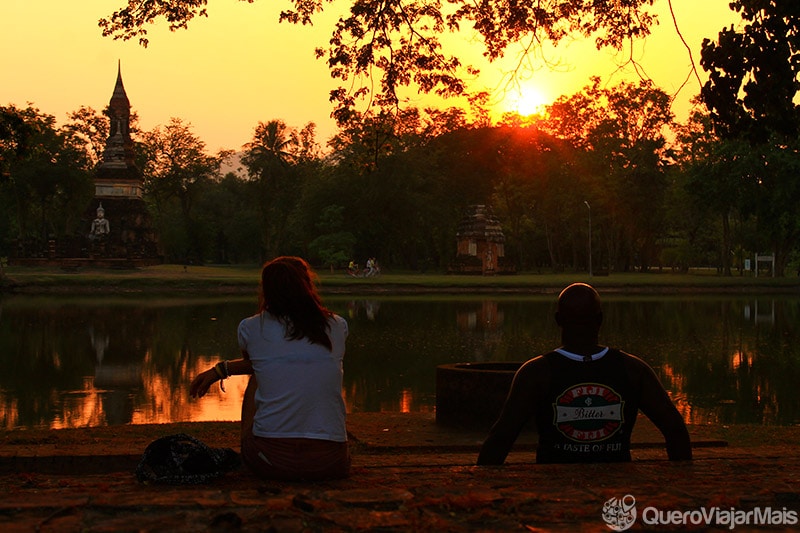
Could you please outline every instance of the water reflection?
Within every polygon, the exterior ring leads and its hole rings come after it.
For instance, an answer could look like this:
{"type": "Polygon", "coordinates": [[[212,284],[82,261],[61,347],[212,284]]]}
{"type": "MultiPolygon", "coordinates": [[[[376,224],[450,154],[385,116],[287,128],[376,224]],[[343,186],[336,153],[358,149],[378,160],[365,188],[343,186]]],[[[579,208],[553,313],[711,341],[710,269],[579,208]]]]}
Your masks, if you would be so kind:
{"type": "MultiPolygon", "coordinates": [[[[239,320],[253,312],[255,304],[250,298],[199,300],[108,298],[87,299],[23,297],[0,301],[0,423],[5,427],[71,427],[192,420],[237,420],[246,377],[230,378],[225,395],[216,390],[201,401],[189,400],[187,389],[192,376],[223,358],[238,357],[235,334],[239,320]]],[[[605,298],[605,320],[601,341],[637,354],[654,366],[688,423],[800,424],[800,401],[796,386],[800,373],[800,304],[793,298],[689,297],[609,297],[605,298]]],[[[344,398],[349,411],[431,411],[435,403],[435,366],[443,363],[523,360],[557,346],[560,336],[553,320],[554,297],[508,297],[489,299],[422,297],[369,299],[327,298],[326,303],[349,320],[351,333],[345,364],[344,398]]]]}
{"type": "Polygon", "coordinates": [[[462,339],[471,338],[470,344],[474,350],[469,361],[481,362],[490,360],[502,344],[503,338],[502,326],[504,319],[504,312],[500,309],[497,301],[491,300],[485,300],[474,306],[457,310],[456,320],[462,339]]]}

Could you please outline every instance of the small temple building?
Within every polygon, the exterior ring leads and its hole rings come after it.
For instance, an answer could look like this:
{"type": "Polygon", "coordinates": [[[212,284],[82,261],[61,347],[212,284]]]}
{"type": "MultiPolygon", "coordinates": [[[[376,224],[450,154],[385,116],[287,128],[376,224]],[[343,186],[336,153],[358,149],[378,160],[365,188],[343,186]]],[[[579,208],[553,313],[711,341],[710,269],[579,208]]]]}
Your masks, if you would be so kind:
{"type": "Polygon", "coordinates": [[[79,232],[75,235],[53,238],[39,246],[18,244],[9,259],[10,264],[27,265],[59,265],[65,268],[74,268],[82,266],[119,267],[134,267],[158,264],[163,261],[158,248],[158,239],[143,196],[143,174],[136,164],[136,155],[133,141],[130,134],[130,103],[122,81],[121,67],[118,63],[117,79],[107,111],[110,121],[109,135],[100,161],[94,171],[94,197],[82,214],[79,232]]]}
{"type": "Polygon", "coordinates": [[[136,266],[161,263],[161,258],[158,252],[157,236],[143,198],[143,174],[136,164],[134,144],[130,134],[130,103],[123,84],[120,65],[108,110],[111,125],[102,158],[95,171],[95,191],[94,198],[84,215],[90,242],[88,250],[90,258],[94,260],[125,260],[136,266]]]}
{"type": "Polygon", "coordinates": [[[499,220],[487,205],[473,205],[468,208],[466,213],[459,223],[456,234],[457,242],[457,256],[449,271],[453,273],[490,275],[515,273],[515,268],[506,262],[504,249],[505,237],[499,220]]]}

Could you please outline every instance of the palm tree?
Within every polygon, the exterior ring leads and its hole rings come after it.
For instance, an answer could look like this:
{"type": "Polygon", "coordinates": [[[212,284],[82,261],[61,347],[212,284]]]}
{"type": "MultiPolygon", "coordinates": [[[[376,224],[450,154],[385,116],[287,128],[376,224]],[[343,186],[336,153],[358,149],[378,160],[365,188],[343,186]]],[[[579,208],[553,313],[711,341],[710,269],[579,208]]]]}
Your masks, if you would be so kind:
{"type": "Polygon", "coordinates": [[[251,142],[245,145],[245,153],[241,160],[248,169],[249,175],[258,181],[258,201],[262,222],[262,242],[267,259],[275,256],[282,237],[285,224],[285,211],[289,206],[282,206],[274,200],[280,195],[286,183],[290,168],[297,161],[297,151],[300,145],[297,132],[289,127],[281,120],[272,120],[266,123],[259,122],[251,142]]]}

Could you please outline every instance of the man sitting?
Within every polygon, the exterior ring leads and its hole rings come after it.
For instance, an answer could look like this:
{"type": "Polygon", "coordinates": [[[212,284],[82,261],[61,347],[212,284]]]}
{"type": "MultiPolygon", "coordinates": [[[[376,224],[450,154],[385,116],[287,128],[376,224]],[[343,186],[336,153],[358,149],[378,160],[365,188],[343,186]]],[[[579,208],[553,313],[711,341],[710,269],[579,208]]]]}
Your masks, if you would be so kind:
{"type": "Polygon", "coordinates": [[[537,463],[564,463],[631,461],[630,438],[640,409],[664,435],[669,460],[690,460],[693,454],[686,425],[650,366],[639,358],[616,349],[598,345],[602,314],[599,295],[590,285],[576,282],[560,292],[555,319],[562,332],[562,347],[526,362],[516,373],[510,391],[500,415],[482,446],[477,463],[481,465],[501,465],[523,427],[532,417],[535,421],[539,437],[537,463]]]}

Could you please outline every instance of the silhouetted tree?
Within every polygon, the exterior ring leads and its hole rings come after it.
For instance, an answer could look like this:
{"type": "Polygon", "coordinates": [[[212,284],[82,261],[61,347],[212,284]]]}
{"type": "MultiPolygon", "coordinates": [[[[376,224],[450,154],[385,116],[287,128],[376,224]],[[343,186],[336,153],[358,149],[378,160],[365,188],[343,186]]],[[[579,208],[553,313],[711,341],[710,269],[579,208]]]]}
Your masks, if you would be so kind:
{"type": "Polygon", "coordinates": [[[577,94],[560,98],[548,109],[544,127],[553,134],[568,141],[584,154],[581,168],[585,173],[581,182],[584,198],[574,198],[574,209],[578,210],[585,200],[592,206],[592,220],[599,230],[597,237],[605,240],[605,250],[610,266],[625,271],[635,265],[646,271],[658,258],[657,242],[663,227],[663,212],[666,183],[665,169],[667,150],[664,128],[670,125],[673,117],[669,109],[669,96],[650,82],[642,81],[637,84],[624,82],[609,88],[601,87],[599,78],[593,78],[592,83],[577,94]]]}
{"type": "MultiPolygon", "coordinates": [[[[305,129],[306,135],[305,146],[301,141],[301,136],[295,129],[288,127],[282,120],[272,120],[267,122],[261,122],[256,126],[252,140],[246,145],[242,161],[251,177],[255,179],[258,185],[258,204],[261,215],[260,224],[262,235],[263,259],[268,259],[286,252],[287,221],[298,200],[300,187],[294,166],[314,147],[313,132],[313,124],[305,129]]],[[[313,157],[310,153],[305,157],[313,157]]]]}
{"type": "Polygon", "coordinates": [[[744,22],[741,28],[732,27],[721,30],[716,41],[706,39],[703,43],[701,64],[709,73],[709,81],[702,87],[701,98],[709,110],[716,134],[724,140],[749,142],[749,148],[740,154],[740,161],[746,164],[739,170],[742,182],[750,185],[752,208],[757,217],[759,232],[763,237],[761,248],[775,251],[776,273],[782,275],[791,252],[800,240],[800,181],[797,177],[800,170],[800,107],[797,103],[797,95],[800,88],[800,4],[793,2],[758,2],[738,0],[731,2],[731,8],[740,14],[744,22]]]}
{"type": "Polygon", "coordinates": [[[192,133],[190,124],[184,123],[181,119],[173,117],[166,126],[159,126],[141,136],[147,158],[147,162],[143,169],[146,191],[155,205],[161,234],[166,237],[167,243],[171,240],[174,254],[177,242],[184,242],[183,250],[171,259],[193,259],[199,261],[204,259],[204,239],[200,234],[193,211],[194,205],[206,183],[218,174],[223,154],[212,156],[206,153],[205,143],[192,133]],[[174,212],[170,205],[173,200],[177,201],[178,213],[174,212]],[[180,224],[175,223],[179,216],[180,224]]]}
{"type": "MultiPolygon", "coordinates": [[[[315,51],[318,57],[326,57],[331,76],[341,81],[341,86],[330,94],[336,108],[334,115],[339,123],[349,122],[356,102],[363,96],[382,108],[393,108],[399,104],[398,90],[414,84],[421,92],[447,96],[464,94],[467,90],[466,80],[475,73],[475,68],[461,63],[458,50],[446,51],[440,36],[447,30],[457,31],[463,26],[474,29],[483,41],[485,56],[492,60],[500,58],[511,43],[522,43],[529,51],[542,42],[556,43],[575,35],[594,37],[598,48],[608,46],[620,49],[633,38],[647,36],[655,20],[648,10],[655,0],[540,0],[536,2],[520,2],[513,0],[491,0],[478,3],[460,0],[445,3],[401,0],[352,0],[349,13],[340,17],[333,28],[328,48],[315,51]],[[373,71],[381,72],[379,83],[373,83],[371,79],[373,71]]],[[[148,44],[147,25],[159,19],[166,19],[171,30],[186,28],[194,16],[206,16],[206,0],[128,0],[127,5],[99,21],[103,34],[123,39],[137,38],[143,46],[148,44]]],[[[322,0],[291,0],[289,8],[281,12],[279,20],[307,25],[327,4],[322,0]]]]}
{"type": "Polygon", "coordinates": [[[9,195],[11,199],[8,203],[14,205],[14,218],[9,224],[9,229],[13,227],[18,238],[34,237],[44,241],[52,237],[71,235],[75,232],[85,203],[91,198],[90,160],[68,131],[56,128],[55,117],[46,114],[31,106],[21,109],[11,105],[0,110],[0,152],[3,158],[1,163],[3,193],[9,195]]]}

